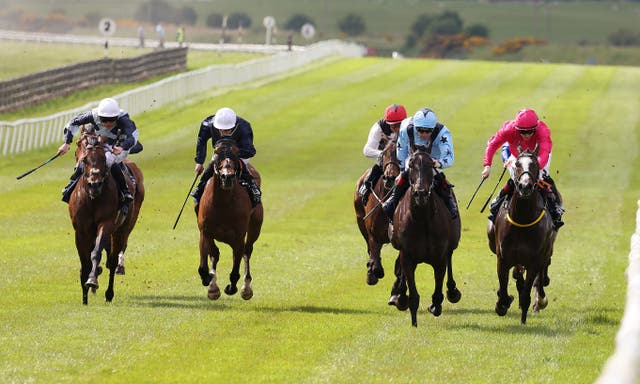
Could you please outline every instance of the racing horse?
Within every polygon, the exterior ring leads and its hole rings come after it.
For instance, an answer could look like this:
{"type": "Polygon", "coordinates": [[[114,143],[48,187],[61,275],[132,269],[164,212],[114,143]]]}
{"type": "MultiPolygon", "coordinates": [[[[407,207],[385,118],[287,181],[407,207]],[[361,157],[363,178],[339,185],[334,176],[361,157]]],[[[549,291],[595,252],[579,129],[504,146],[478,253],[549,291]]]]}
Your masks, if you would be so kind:
{"type": "MultiPolygon", "coordinates": [[[[87,145],[104,144],[104,138],[98,135],[94,125],[87,124],[80,127],[80,134],[77,141],[77,147],[75,152],[76,166],[81,166],[80,159],[87,145]]],[[[116,274],[125,275],[125,252],[129,242],[125,242],[124,247],[118,255],[118,263],[116,267],[116,274]]],[[[138,141],[130,150],[130,155],[141,151],[142,146],[138,141]]],[[[102,248],[108,252],[110,245],[110,240],[106,238],[103,238],[102,248]]],[[[129,175],[131,177],[134,184],[136,183],[132,168],[128,166],[127,169],[124,173],[129,175]]],[[[127,159],[123,162],[127,165],[136,164],[127,159]]],[[[125,218],[119,217],[119,221],[125,218]]],[[[145,189],[142,186],[141,189],[145,189]]]]}
{"type": "Polygon", "coordinates": [[[79,161],[83,170],[76,187],[71,195],[69,202],[69,212],[75,232],[75,241],[81,265],[80,277],[83,304],[88,304],[88,291],[91,287],[94,293],[98,286],[98,276],[102,270],[100,266],[102,251],[106,250],[107,256],[106,267],[110,270],[108,287],[105,293],[106,302],[111,302],[114,295],[114,277],[118,263],[118,257],[126,248],[129,236],[135,225],[144,197],[143,174],[133,162],[127,164],[137,181],[134,187],[132,180],[127,180],[130,184],[130,190],[134,191],[134,200],[125,217],[119,217],[119,195],[115,180],[111,177],[105,154],[108,149],[95,137],[82,135],[79,143],[83,149],[79,155],[79,161]]]}
{"type": "Polygon", "coordinates": [[[368,200],[366,206],[362,205],[362,197],[358,194],[358,190],[367,176],[369,171],[367,171],[361,176],[357,182],[354,197],[354,204],[357,222],[360,231],[367,245],[367,252],[369,256],[367,263],[367,284],[372,285],[377,284],[378,280],[384,277],[384,270],[381,259],[381,249],[383,245],[390,242],[388,231],[388,221],[381,209],[381,203],[388,198],[393,187],[395,179],[400,174],[400,166],[396,152],[396,140],[389,140],[386,144],[381,154],[382,158],[383,175],[376,183],[368,200]]]}
{"type": "Polygon", "coordinates": [[[447,273],[447,299],[452,303],[457,303],[462,296],[453,277],[452,264],[452,256],[459,243],[461,232],[461,222],[459,217],[452,219],[450,212],[443,201],[434,190],[434,162],[430,155],[430,147],[418,146],[409,159],[408,167],[410,188],[400,201],[394,215],[393,222],[392,245],[399,250],[399,268],[396,268],[396,279],[389,304],[395,304],[401,311],[407,308],[400,304],[407,301],[406,295],[407,285],[409,290],[408,303],[411,314],[412,326],[417,327],[417,315],[420,299],[415,280],[415,271],[419,263],[426,263],[431,265],[434,271],[435,285],[431,304],[428,309],[435,317],[440,316],[444,299],[442,292],[445,273],[447,273]]]}
{"type": "Polygon", "coordinates": [[[259,173],[249,164],[242,161],[238,156],[238,147],[233,139],[224,138],[217,141],[214,147],[213,161],[214,175],[207,183],[197,210],[199,232],[200,264],[198,270],[203,286],[208,286],[208,299],[217,300],[221,294],[217,282],[217,274],[216,270],[220,252],[215,240],[228,244],[232,248],[233,258],[233,266],[229,277],[230,283],[224,290],[227,295],[233,295],[238,291],[237,284],[240,277],[239,269],[241,260],[245,261],[245,272],[243,284],[241,288],[241,297],[246,300],[252,299],[253,291],[251,286],[250,261],[254,244],[259,236],[263,220],[263,207],[261,202],[253,208],[248,192],[240,182],[240,172],[251,172],[259,186],[261,181],[259,173]],[[211,260],[211,270],[208,265],[208,256],[211,260]]]}
{"type": "Polygon", "coordinates": [[[513,176],[515,190],[509,202],[501,206],[496,217],[495,224],[489,221],[487,231],[490,249],[497,257],[497,273],[499,282],[498,299],[494,310],[500,316],[505,316],[514,298],[508,292],[508,275],[512,267],[519,296],[519,304],[521,311],[521,323],[526,325],[527,313],[531,303],[531,290],[535,285],[536,293],[533,308],[535,313],[549,304],[543,287],[548,283],[547,271],[550,261],[557,232],[553,230],[552,220],[545,207],[545,199],[540,192],[539,180],[540,168],[537,157],[538,146],[533,151],[525,150],[518,155],[513,176]]]}

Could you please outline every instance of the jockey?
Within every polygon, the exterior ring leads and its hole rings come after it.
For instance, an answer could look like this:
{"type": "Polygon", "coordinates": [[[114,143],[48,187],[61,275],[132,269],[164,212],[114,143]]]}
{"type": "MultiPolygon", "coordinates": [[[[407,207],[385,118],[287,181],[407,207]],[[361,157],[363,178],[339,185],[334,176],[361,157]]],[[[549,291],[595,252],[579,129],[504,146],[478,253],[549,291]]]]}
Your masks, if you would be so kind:
{"type": "Polygon", "coordinates": [[[396,179],[396,184],[389,199],[383,203],[382,209],[389,219],[392,219],[397,203],[409,187],[407,161],[416,146],[427,146],[432,142],[431,155],[434,162],[434,177],[435,191],[444,200],[453,220],[459,216],[457,203],[452,192],[453,185],[448,182],[442,170],[453,165],[454,159],[454,151],[451,131],[444,125],[439,123],[434,112],[428,108],[421,108],[411,117],[407,118],[402,121],[397,144],[397,155],[401,169],[404,169],[396,179]]]}
{"type": "MultiPolygon", "coordinates": [[[[556,231],[563,225],[562,216],[564,210],[561,205],[560,198],[555,183],[549,174],[551,158],[552,142],[549,128],[543,121],[539,120],[535,111],[531,109],[521,109],[514,119],[505,121],[502,126],[487,142],[483,163],[482,179],[486,179],[490,174],[493,155],[503,143],[508,143],[510,155],[505,156],[503,147],[503,155],[504,167],[508,168],[512,177],[515,170],[515,161],[519,153],[518,150],[534,150],[538,145],[538,160],[541,169],[540,178],[550,186],[545,189],[548,209],[551,215],[556,231]]],[[[491,203],[489,219],[494,222],[500,206],[506,197],[510,197],[515,187],[514,181],[510,178],[496,197],[491,203]]]]}
{"type": "MultiPolygon", "coordinates": [[[[219,109],[215,114],[204,119],[201,123],[196,144],[195,169],[196,174],[202,174],[201,179],[196,188],[191,193],[197,206],[201,197],[207,182],[214,174],[213,162],[210,162],[205,170],[203,165],[207,154],[206,143],[211,138],[213,147],[220,138],[230,138],[236,141],[239,151],[239,156],[245,165],[248,163],[249,159],[255,155],[256,150],[253,144],[253,133],[251,125],[247,120],[237,116],[235,112],[230,108],[225,107],[219,109]]],[[[253,208],[261,202],[261,192],[247,166],[240,175],[240,182],[247,188],[253,208]]]]}
{"type": "MultiPolygon", "coordinates": [[[[64,128],[64,134],[65,142],[58,148],[58,154],[63,155],[68,152],[70,144],[73,140],[73,136],[77,133],[82,125],[90,125],[95,131],[97,135],[103,138],[106,149],[105,153],[107,164],[117,184],[120,196],[120,212],[124,217],[128,212],[128,205],[134,199],[125,180],[123,162],[129,153],[137,153],[142,151],[142,146],[138,141],[139,133],[135,124],[130,118],[128,113],[120,109],[117,101],[111,98],[105,98],[99,102],[98,107],[83,113],[70,120],[64,128]]],[[[82,163],[77,163],[68,185],[62,191],[62,200],[68,203],[72,192],[82,172],[82,163]]]]}
{"type": "Polygon", "coordinates": [[[358,192],[362,199],[363,205],[366,205],[370,193],[380,177],[383,173],[383,167],[381,155],[384,148],[387,142],[396,138],[400,127],[400,123],[408,116],[403,105],[397,104],[393,104],[385,109],[384,117],[374,123],[369,132],[368,139],[363,149],[364,155],[369,158],[377,158],[376,163],[372,166],[371,170],[359,189],[358,192]]]}

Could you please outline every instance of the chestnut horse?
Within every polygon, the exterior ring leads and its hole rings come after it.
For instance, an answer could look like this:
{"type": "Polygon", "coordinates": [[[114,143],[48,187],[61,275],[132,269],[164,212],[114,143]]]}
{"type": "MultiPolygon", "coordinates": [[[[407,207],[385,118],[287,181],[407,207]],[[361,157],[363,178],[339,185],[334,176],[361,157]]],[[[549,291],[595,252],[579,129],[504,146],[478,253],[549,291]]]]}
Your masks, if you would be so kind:
{"type": "Polygon", "coordinates": [[[359,179],[356,185],[356,191],[354,195],[354,204],[356,215],[357,223],[361,233],[364,238],[367,245],[367,252],[369,256],[367,263],[367,284],[372,285],[377,284],[378,280],[384,277],[384,270],[381,259],[381,249],[383,245],[390,242],[388,231],[388,221],[381,208],[382,202],[388,198],[394,185],[395,179],[400,174],[400,165],[397,158],[396,151],[396,142],[390,139],[381,153],[383,173],[382,177],[377,181],[372,190],[366,206],[363,206],[361,197],[358,192],[358,190],[369,173],[370,169],[363,174],[359,179]]]}
{"type": "Polygon", "coordinates": [[[453,219],[444,201],[434,192],[434,163],[430,155],[430,149],[418,145],[409,159],[408,167],[410,188],[400,201],[394,214],[392,244],[399,251],[399,261],[400,267],[396,272],[397,279],[392,290],[391,304],[397,303],[398,309],[406,309],[402,303],[406,302],[406,291],[408,285],[409,292],[408,303],[411,314],[412,325],[417,327],[417,315],[420,299],[415,280],[415,271],[418,263],[427,263],[433,267],[435,283],[431,304],[428,309],[435,317],[442,313],[442,303],[444,299],[442,292],[444,277],[447,271],[447,299],[454,304],[460,300],[461,294],[453,277],[452,264],[453,251],[457,248],[461,234],[461,225],[460,218],[453,219]]]}
{"type": "Polygon", "coordinates": [[[497,257],[497,271],[499,283],[498,298],[495,308],[496,313],[500,316],[504,316],[514,299],[508,292],[508,277],[510,269],[514,268],[513,274],[519,295],[519,305],[521,309],[521,323],[525,325],[529,307],[531,303],[531,289],[535,285],[536,293],[533,309],[536,312],[546,307],[548,302],[543,286],[548,284],[547,271],[553,250],[556,235],[550,215],[546,214],[545,199],[542,195],[538,184],[540,169],[537,157],[538,153],[537,147],[532,151],[526,150],[520,153],[515,164],[514,180],[515,190],[508,204],[503,204],[497,213],[495,224],[489,221],[487,231],[490,249],[497,257]],[[526,272],[526,279],[522,275],[526,272]]]}
{"type": "Polygon", "coordinates": [[[239,271],[240,263],[243,258],[245,263],[245,272],[241,295],[243,299],[248,300],[254,295],[251,287],[250,260],[253,249],[253,245],[259,236],[263,220],[263,207],[261,203],[253,208],[247,190],[240,182],[240,172],[251,172],[258,186],[260,185],[260,175],[249,163],[245,164],[238,156],[238,148],[232,139],[222,138],[215,143],[213,159],[214,175],[207,183],[197,210],[199,232],[200,264],[198,270],[203,286],[208,286],[208,297],[212,300],[218,299],[221,293],[217,283],[217,274],[216,269],[220,253],[215,240],[228,244],[232,248],[233,256],[233,266],[230,275],[230,284],[225,287],[225,294],[234,295],[238,290],[236,285],[240,277],[239,271]],[[209,270],[207,256],[211,259],[211,268],[209,270]]]}
{"type": "Polygon", "coordinates": [[[100,261],[103,248],[107,253],[107,261],[106,265],[110,272],[108,288],[105,293],[106,302],[112,301],[114,294],[113,286],[115,273],[118,263],[118,256],[123,253],[126,248],[129,236],[135,225],[144,197],[143,175],[138,167],[133,163],[128,163],[129,167],[134,174],[137,181],[136,185],[130,180],[130,190],[134,191],[134,199],[126,217],[119,219],[119,197],[116,182],[110,175],[110,170],[106,162],[105,152],[107,149],[89,136],[82,136],[78,143],[84,148],[79,158],[83,168],[83,172],[70,198],[69,205],[69,212],[75,232],[75,242],[81,264],[80,281],[82,289],[83,305],[88,303],[88,291],[90,287],[95,292],[98,287],[98,276],[101,272],[100,261]]]}

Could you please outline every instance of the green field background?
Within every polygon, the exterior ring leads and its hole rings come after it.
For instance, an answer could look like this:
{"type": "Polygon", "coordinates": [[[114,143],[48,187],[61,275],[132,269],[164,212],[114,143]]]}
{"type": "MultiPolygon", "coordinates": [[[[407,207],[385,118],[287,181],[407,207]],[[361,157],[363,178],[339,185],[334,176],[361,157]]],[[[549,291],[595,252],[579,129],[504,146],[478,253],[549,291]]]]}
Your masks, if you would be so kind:
{"type": "MultiPolygon", "coordinates": [[[[105,275],[98,293],[82,306],[78,261],[66,205],[58,199],[74,164],[70,154],[18,182],[14,177],[50,157],[57,146],[0,159],[0,382],[75,383],[199,383],[206,382],[299,383],[587,383],[595,381],[614,348],[614,338],[624,309],[626,282],[624,274],[639,196],[638,147],[640,70],[636,68],[363,58],[338,60],[265,85],[251,84],[221,92],[135,117],[146,150],[133,156],[145,174],[146,199],[127,251],[127,275],[116,277],[114,302],[104,302],[105,275]],[[374,287],[365,285],[367,252],[355,223],[352,200],[356,180],[372,162],[361,155],[370,125],[391,102],[403,103],[410,112],[428,105],[453,132],[456,164],[446,171],[460,201],[463,230],[460,246],[454,254],[454,271],[463,299],[457,304],[444,303],[442,316],[435,318],[426,311],[433,288],[432,268],[426,264],[418,266],[417,283],[422,297],[417,329],[410,326],[409,314],[387,306],[396,252],[388,245],[382,250],[387,276],[374,287]],[[522,326],[516,302],[505,317],[495,315],[496,262],[486,243],[486,214],[478,212],[501,174],[498,165],[467,211],[465,205],[479,182],[485,141],[521,107],[534,107],[551,128],[554,144],[551,169],[565,200],[565,226],[560,230],[550,268],[549,307],[522,326]],[[254,297],[249,301],[223,295],[218,302],[209,301],[198,277],[198,230],[190,203],[175,230],[171,228],[192,180],[195,139],[200,121],[221,106],[230,106],[253,123],[257,153],[252,162],[262,174],[265,222],[252,259],[254,297]]],[[[228,246],[220,245],[219,285],[227,285],[231,258],[228,246]]]]}

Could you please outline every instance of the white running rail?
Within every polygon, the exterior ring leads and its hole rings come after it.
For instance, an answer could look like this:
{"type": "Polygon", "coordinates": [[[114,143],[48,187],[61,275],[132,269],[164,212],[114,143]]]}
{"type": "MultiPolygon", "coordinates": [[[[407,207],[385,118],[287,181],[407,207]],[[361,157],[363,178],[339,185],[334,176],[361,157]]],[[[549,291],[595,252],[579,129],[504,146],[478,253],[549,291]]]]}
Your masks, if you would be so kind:
{"type": "Polygon", "coordinates": [[[627,299],[624,314],[616,338],[616,347],[614,352],[607,362],[601,375],[595,384],[640,384],[640,201],[638,201],[639,208],[636,214],[636,229],[631,238],[631,250],[629,256],[629,265],[626,271],[627,283],[627,299]]]}

